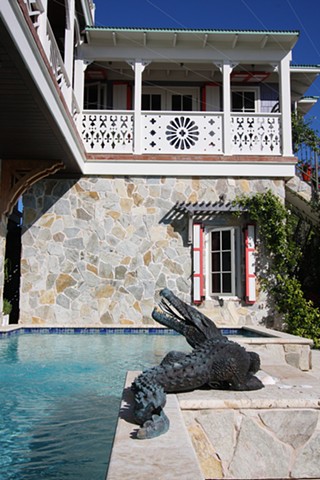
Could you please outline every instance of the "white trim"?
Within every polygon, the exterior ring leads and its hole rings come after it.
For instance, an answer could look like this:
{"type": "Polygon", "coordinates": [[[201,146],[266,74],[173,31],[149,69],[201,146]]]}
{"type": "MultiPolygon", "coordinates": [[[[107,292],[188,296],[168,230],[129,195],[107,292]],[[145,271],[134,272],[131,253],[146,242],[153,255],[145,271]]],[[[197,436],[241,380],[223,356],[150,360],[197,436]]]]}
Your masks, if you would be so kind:
{"type": "Polygon", "coordinates": [[[208,299],[217,298],[215,297],[223,298],[228,297],[226,298],[234,297],[238,298],[237,291],[239,282],[237,277],[239,274],[240,270],[238,270],[239,261],[239,257],[240,253],[236,246],[236,242],[238,241],[238,233],[239,227],[231,225],[229,226],[206,226],[205,229],[206,243],[205,241],[206,249],[206,261],[205,259],[206,267],[206,275],[208,288],[206,288],[206,298],[208,299]],[[229,231],[230,233],[231,246],[230,250],[231,254],[231,292],[224,293],[220,292],[212,293],[212,267],[211,244],[211,232],[220,232],[222,231],[229,231]]]}
{"type": "Polygon", "coordinates": [[[173,161],[167,162],[162,162],[155,160],[147,162],[131,161],[132,162],[122,161],[113,162],[93,161],[85,163],[82,170],[84,175],[109,175],[152,176],[158,175],[163,176],[175,176],[179,177],[186,176],[236,177],[245,178],[257,177],[272,178],[290,178],[295,176],[295,162],[288,164],[267,164],[261,163],[257,164],[249,163],[235,163],[231,162],[221,163],[199,162],[178,163],[173,161]]]}

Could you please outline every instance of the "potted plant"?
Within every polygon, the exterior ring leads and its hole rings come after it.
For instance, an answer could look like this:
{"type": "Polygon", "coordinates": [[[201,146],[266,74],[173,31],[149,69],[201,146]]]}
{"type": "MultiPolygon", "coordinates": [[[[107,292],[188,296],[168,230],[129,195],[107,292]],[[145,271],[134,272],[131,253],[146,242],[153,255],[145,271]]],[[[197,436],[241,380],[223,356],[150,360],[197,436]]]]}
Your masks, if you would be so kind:
{"type": "Polygon", "coordinates": [[[9,325],[9,319],[12,308],[12,304],[11,303],[8,299],[4,298],[3,301],[3,313],[2,322],[2,326],[6,326],[9,325]]]}

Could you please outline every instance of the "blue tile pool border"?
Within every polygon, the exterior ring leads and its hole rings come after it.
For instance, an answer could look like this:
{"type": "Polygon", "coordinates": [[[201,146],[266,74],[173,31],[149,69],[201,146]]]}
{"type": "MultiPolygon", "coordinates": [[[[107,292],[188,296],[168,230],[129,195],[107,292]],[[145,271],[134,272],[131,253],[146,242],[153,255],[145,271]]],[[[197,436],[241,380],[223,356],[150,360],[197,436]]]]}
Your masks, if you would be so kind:
{"type": "MultiPolygon", "coordinates": [[[[15,329],[4,331],[0,331],[0,338],[23,334],[93,334],[106,335],[110,334],[127,335],[137,334],[160,335],[178,335],[180,334],[171,329],[151,327],[146,328],[128,327],[105,328],[101,327],[94,328],[86,327],[76,327],[72,328],[64,327],[19,327],[15,329]]],[[[237,335],[241,333],[241,328],[222,328],[220,332],[224,335],[237,335]]]]}

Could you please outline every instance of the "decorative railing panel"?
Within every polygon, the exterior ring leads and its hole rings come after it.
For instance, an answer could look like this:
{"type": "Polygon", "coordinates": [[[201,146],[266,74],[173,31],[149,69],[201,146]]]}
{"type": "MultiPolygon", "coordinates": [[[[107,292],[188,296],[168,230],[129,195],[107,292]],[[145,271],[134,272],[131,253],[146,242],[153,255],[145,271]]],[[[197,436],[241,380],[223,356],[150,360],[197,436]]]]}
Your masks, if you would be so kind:
{"type": "Polygon", "coordinates": [[[143,144],[142,149],[143,153],[174,154],[188,153],[203,154],[223,154],[222,141],[222,114],[215,113],[193,112],[142,112],[142,130],[143,144]]]}
{"type": "Polygon", "coordinates": [[[128,111],[124,112],[114,111],[110,112],[93,110],[95,111],[87,111],[82,114],[82,121],[81,128],[82,138],[86,147],[87,152],[92,153],[133,153],[133,113],[128,111]]]}
{"type": "Polygon", "coordinates": [[[41,0],[24,0],[24,2],[27,8],[28,13],[35,28],[37,29],[39,25],[38,18],[40,14],[44,11],[43,6],[41,0]]]}
{"type": "Polygon", "coordinates": [[[232,154],[279,155],[281,154],[281,141],[280,118],[280,114],[232,114],[231,121],[231,132],[232,154]]]}

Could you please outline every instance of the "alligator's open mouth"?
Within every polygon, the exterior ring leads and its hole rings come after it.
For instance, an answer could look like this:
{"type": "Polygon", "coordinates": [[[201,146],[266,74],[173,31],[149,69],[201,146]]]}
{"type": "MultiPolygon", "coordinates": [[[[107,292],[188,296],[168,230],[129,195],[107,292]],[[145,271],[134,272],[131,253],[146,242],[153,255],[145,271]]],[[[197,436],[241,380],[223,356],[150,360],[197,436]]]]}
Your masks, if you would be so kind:
{"type": "Polygon", "coordinates": [[[165,288],[160,293],[162,298],[160,304],[153,310],[152,315],[153,319],[163,325],[173,329],[184,336],[190,345],[194,347],[207,339],[215,337],[222,337],[220,330],[215,326],[214,322],[204,315],[198,310],[182,301],[177,297],[169,289],[165,288]]]}

